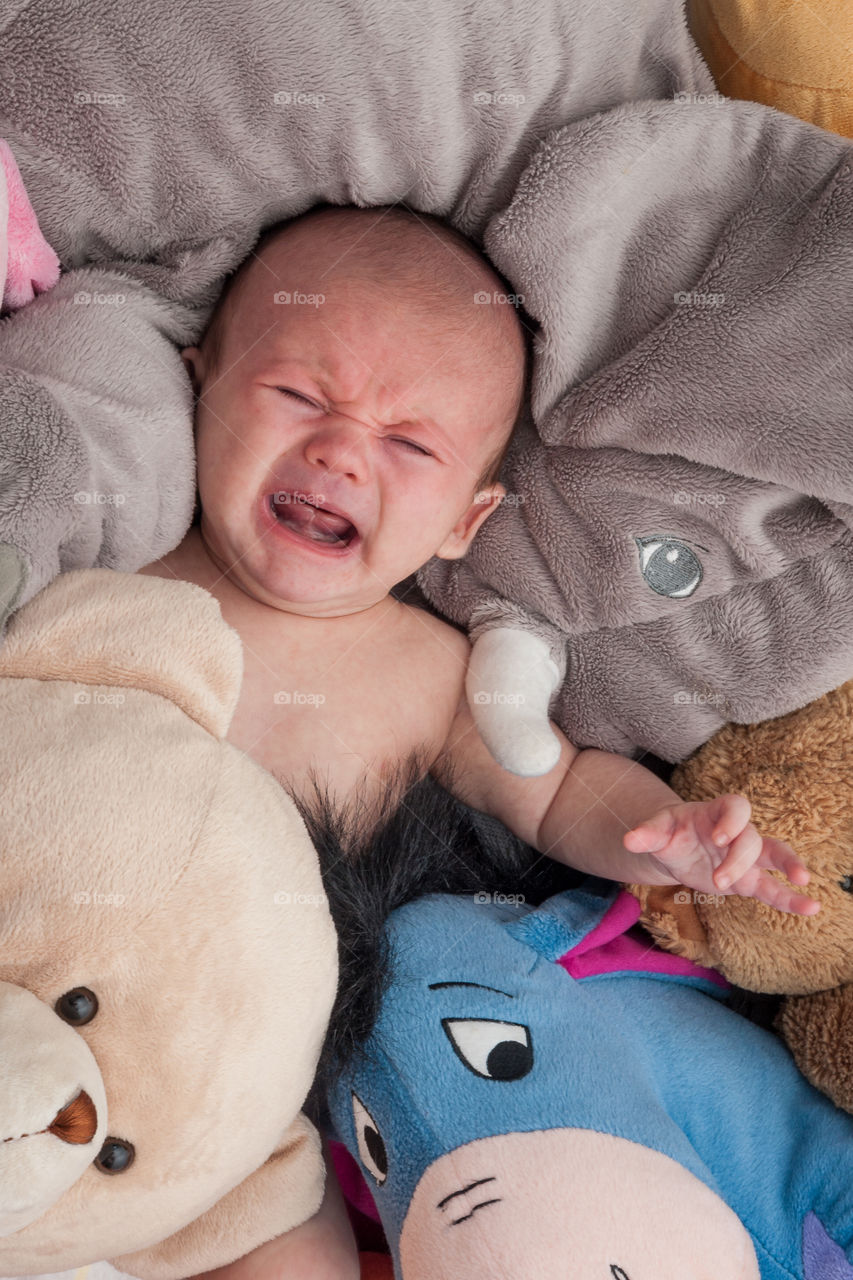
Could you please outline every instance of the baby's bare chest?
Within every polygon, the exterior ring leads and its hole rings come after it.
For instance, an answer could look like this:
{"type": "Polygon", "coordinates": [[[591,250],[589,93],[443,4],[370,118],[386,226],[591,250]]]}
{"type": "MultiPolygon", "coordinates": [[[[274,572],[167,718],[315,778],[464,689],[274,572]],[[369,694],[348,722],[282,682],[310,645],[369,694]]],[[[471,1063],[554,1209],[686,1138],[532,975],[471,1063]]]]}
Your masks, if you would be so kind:
{"type": "Polygon", "coordinates": [[[445,650],[430,637],[396,633],[386,636],[370,633],[333,645],[313,644],[280,633],[273,642],[244,635],[244,676],[239,703],[227,738],[278,777],[290,791],[305,792],[312,774],[342,800],[362,781],[369,795],[384,788],[396,764],[419,751],[430,764],[444,747],[462,689],[465,668],[458,651],[445,650]]]}

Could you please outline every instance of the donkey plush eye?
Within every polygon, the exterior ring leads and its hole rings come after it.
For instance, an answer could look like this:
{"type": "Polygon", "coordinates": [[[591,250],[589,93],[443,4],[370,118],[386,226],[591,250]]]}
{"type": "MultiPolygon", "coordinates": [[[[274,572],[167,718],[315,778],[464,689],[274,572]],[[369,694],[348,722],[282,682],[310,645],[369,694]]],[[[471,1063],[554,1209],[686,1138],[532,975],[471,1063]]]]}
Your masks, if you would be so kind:
{"type": "Polygon", "coordinates": [[[524,1025],[492,1020],[462,1019],[442,1019],[442,1025],[458,1058],[477,1075],[491,1080],[515,1081],[529,1073],[533,1064],[533,1053],[529,1029],[524,1025]]]}
{"type": "Polygon", "coordinates": [[[359,1154],[361,1161],[378,1185],[382,1185],[386,1180],[388,1172],[388,1159],[386,1147],[378,1128],[368,1110],[354,1093],[352,1097],[353,1113],[359,1154]]]}

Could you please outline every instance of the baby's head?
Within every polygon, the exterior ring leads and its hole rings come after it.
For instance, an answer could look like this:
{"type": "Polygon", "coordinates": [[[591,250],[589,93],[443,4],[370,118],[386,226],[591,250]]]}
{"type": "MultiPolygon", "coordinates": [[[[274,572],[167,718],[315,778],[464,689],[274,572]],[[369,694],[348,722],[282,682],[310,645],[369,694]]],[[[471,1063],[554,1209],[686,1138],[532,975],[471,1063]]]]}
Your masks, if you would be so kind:
{"type": "Polygon", "coordinates": [[[286,611],[317,616],[336,616],[370,607],[434,555],[459,558],[503,494],[496,475],[525,390],[526,342],[506,285],[472,243],[438,219],[397,206],[374,209],[323,206],[269,231],[228,284],[200,346],[183,352],[199,396],[196,427],[202,535],[213,559],[248,595],[286,611]]]}

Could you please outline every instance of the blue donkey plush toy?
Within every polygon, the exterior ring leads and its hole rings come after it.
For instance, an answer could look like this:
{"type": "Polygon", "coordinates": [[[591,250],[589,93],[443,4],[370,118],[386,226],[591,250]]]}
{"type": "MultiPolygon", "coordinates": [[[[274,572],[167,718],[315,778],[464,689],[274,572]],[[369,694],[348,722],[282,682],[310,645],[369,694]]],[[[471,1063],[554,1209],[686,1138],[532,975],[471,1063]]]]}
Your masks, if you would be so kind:
{"type": "Polygon", "coordinates": [[[409,1280],[787,1280],[853,1280],[853,1120],[806,1083],[781,1042],[725,1006],[725,983],[714,973],[657,950],[636,927],[637,901],[599,880],[549,898],[539,907],[444,894],[424,896],[395,910],[384,933],[391,977],[372,1031],[332,1086],[327,1103],[335,1132],[364,1170],[392,1250],[397,1275],[409,1280]]]}

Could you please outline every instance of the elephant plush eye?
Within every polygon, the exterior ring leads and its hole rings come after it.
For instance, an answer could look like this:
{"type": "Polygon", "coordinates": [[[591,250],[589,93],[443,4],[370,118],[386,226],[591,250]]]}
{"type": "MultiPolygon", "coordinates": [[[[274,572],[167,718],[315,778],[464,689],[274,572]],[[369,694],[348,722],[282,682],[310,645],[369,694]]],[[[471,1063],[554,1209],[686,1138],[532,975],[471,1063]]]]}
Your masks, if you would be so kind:
{"type": "Polygon", "coordinates": [[[353,1112],[359,1155],[363,1165],[380,1186],[386,1181],[388,1170],[388,1157],[384,1141],[375,1122],[366,1107],[354,1093],[352,1097],[353,1112]]]}
{"type": "Polygon", "coordinates": [[[658,594],[678,599],[690,596],[702,582],[703,574],[701,562],[691,548],[676,538],[661,536],[635,537],[639,552],[641,573],[647,584],[658,594]]]}
{"type": "Polygon", "coordinates": [[[491,1020],[463,1019],[442,1019],[442,1025],[456,1054],[469,1070],[484,1078],[506,1082],[518,1080],[528,1074],[533,1065],[533,1053],[529,1028],[523,1025],[491,1020]]]}
{"type": "Polygon", "coordinates": [[[133,1163],[135,1156],[135,1149],[132,1143],[109,1136],[105,1141],[98,1155],[94,1161],[95,1166],[102,1172],[110,1174],[116,1174],[124,1172],[133,1163]]]}
{"type": "Polygon", "coordinates": [[[89,989],[85,987],[77,987],[63,994],[56,1002],[54,1008],[59,1017],[73,1026],[83,1026],[92,1021],[98,1011],[98,1001],[96,995],[89,989]]]}

